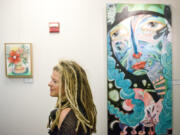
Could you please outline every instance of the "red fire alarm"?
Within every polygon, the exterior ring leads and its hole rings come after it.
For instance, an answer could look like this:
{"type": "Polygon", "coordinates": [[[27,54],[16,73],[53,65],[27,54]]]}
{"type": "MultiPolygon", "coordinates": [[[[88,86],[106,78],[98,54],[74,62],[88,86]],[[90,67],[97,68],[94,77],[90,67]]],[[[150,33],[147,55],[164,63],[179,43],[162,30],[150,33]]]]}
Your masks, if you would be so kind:
{"type": "Polygon", "coordinates": [[[52,33],[58,33],[59,32],[59,28],[60,26],[59,22],[50,22],[49,25],[49,32],[52,33]]]}

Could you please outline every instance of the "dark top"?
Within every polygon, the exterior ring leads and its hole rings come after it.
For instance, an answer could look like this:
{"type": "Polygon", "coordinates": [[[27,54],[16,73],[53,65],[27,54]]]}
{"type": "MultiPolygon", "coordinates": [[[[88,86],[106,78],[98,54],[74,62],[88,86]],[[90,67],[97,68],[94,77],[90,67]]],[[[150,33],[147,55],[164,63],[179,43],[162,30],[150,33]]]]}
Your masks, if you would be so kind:
{"type": "MultiPolygon", "coordinates": [[[[76,131],[75,131],[77,123],[77,119],[72,109],[71,109],[66,116],[61,125],[60,129],[60,131],[56,125],[53,131],[49,131],[49,134],[52,135],[90,135],[88,127],[87,130],[89,132],[85,133],[84,131],[82,127],[83,126],[79,126],[77,133],[76,131]]],[[[55,109],[53,113],[53,110],[50,115],[55,114],[56,110],[55,109]]],[[[55,116],[51,117],[54,118],[55,118],[55,116]]]]}

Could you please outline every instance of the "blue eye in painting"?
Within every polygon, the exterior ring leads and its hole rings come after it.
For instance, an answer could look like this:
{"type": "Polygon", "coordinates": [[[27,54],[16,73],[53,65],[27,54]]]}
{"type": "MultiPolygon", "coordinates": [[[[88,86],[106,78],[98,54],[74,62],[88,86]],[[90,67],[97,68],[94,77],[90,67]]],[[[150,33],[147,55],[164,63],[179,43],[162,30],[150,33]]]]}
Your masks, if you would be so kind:
{"type": "Polygon", "coordinates": [[[165,24],[161,23],[163,22],[152,20],[149,21],[142,25],[142,27],[141,27],[143,31],[146,31],[155,32],[162,29],[164,26],[165,28],[165,24]]]}
{"type": "Polygon", "coordinates": [[[110,32],[111,39],[114,40],[121,39],[128,36],[129,32],[128,34],[128,29],[122,26],[119,26],[117,27],[113,30],[110,32]]]}
{"type": "Polygon", "coordinates": [[[112,38],[116,38],[119,34],[119,31],[115,31],[112,35],[112,38]]]}

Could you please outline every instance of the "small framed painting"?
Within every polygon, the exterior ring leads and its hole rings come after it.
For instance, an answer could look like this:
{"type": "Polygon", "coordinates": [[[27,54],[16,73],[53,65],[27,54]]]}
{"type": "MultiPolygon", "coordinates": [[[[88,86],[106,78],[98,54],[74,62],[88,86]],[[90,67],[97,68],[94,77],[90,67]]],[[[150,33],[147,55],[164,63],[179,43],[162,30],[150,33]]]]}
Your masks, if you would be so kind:
{"type": "Polygon", "coordinates": [[[33,74],[32,63],[32,44],[30,43],[5,43],[5,63],[6,75],[7,77],[18,78],[32,78],[33,74]]]}

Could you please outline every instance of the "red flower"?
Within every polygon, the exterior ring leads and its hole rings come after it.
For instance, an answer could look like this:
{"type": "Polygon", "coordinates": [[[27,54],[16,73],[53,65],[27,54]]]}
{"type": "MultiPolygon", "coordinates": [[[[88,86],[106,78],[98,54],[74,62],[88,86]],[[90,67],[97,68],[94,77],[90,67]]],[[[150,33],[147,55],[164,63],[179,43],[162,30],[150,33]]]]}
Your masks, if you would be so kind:
{"type": "Polygon", "coordinates": [[[9,55],[8,59],[10,63],[17,64],[19,61],[20,63],[21,57],[20,59],[20,54],[16,51],[12,50],[9,55]]]}

